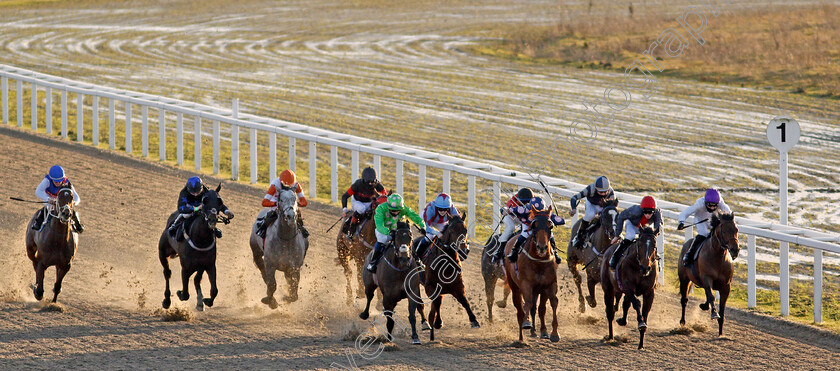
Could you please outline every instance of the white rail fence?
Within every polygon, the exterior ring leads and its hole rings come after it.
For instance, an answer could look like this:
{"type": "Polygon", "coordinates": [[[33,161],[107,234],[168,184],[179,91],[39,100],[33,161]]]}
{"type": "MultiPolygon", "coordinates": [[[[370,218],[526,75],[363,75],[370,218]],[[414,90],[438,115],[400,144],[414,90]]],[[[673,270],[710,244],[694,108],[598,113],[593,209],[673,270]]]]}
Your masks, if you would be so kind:
{"type": "MultiPolygon", "coordinates": [[[[192,117],[193,133],[204,133],[202,126],[205,121],[212,124],[212,172],[217,175],[220,170],[220,142],[223,137],[220,124],[228,124],[231,153],[231,177],[239,181],[240,130],[248,130],[250,147],[250,183],[257,183],[258,177],[257,133],[261,132],[269,135],[269,178],[276,178],[276,159],[277,135],[287,137],[289,168],[295,170],[298,140],[308,142],[309,167],[309,195],[316,196],[317,143],[330,147],[330,198],[333,203],[338,203],[338,149],[351,151],[351,175],[359,175],[359,152],[372,155],[374,168],[380,173],[382,156],[394,160],[397,192],[403,193],[404,162],[418,167],[418,208],[425,207],[427,167],[442,170],[442,191],[449,192],[452,173],[467,178],[467,208],[470,238],[475,236],[476,206],[476,177],[492,182],[492,217],[494,226],[499,222],[498,208],[502,205],[501,185],[541,189],[540,185],[527,174],[488,164],[339,133],[281,120],[240,113],[236,98],[230,110],[163,97],[84,83],[0,64],[0,94],[2,98],[2,123],[9,124],[10,81],[14,81],[17,127],[23,127],[24,83],[30,91],[30,125],[32,130],[38,130],[38,115],[43,114],[47,133],[52,134],[52,100],[55,93],[60,94],[61,124],[61,138],[68,139],[68,93],[76,94],[76,141],[84,141],[85,108],[90,110],[92,135],[89,139],[93,145],[99,145],[100,100],[108,99],[108,144],[110,149],[116,149],[116,131],[117,105],[121,105],[126,133],[133,133],[132,106],[140,106],[141,139],[140,148],[142,157],[149,158],[149,110],[158,112],[158,160],[167,161],[166,136],[171,124],[166,113],[175,114],[176,160],[178,165],[184,164],[184,116],[192,117]],[[39,108],[38,91],[44,94],[44,109],[39,108]],[[90,108],[84,107],[84,96],[92,96],[90,108]]],[[[783,244],[792,243],[813,248],[814,290],[814,322],[822,322],[822,257],[824,251],[840,253],[840,237],[817,231],[736,217],[741,233],[748,235],[748,307],[756,307],[756,237],[771,239],[783,244]]],[[[781,315],[789,314],[789,256],[785,248],[780,255],[780,287],[781,315]]],[[[550,177],[542,177],[550,192],[568,198],[586,186],[550,177]]],[[[686,205],[660,201],[663,217],[676,219],[686,205]]],[[[664,283],[664,233],[658,239],[660,283],[664,283]]],[[[194,140],[195,171],[202,171],[201,140],[194,140]]],[[[641,196],[618,193],[623,208],[640,202],[641,196]]],[[[125,150],[129,155],[135,151],[131,135],[125,135],[125,150]]],[[[684,237],[693,238],[693,228],[686,228],[684,237]]]]}

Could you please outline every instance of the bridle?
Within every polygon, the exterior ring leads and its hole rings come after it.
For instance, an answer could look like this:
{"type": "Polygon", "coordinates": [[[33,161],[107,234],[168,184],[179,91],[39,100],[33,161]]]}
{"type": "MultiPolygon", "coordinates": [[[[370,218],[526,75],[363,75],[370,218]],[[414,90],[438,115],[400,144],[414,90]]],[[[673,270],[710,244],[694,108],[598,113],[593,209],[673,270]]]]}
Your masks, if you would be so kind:
{"type": "MultiPolygon", "coordinates": [[[[540,212],[535,216],[534,221],[531,225],[533,229],[533,233],[530,237],[532,244],[536,245],[538,254],[543,254],[539,246],[536,241],[536,233],[540,231],[544,231],[550,235],[551,233],[552,225],[549,214],[545,212],[540,212]]],[[[550,240],[546,244],[544,255],[545,254],[546,258],[534,257],[530,255],[527,248],[523,248],[522,250],[527,258],[533,261],[545,263],[548,262],[554,262],[554,258],[550,254],[551,245],[550,240]]]]}

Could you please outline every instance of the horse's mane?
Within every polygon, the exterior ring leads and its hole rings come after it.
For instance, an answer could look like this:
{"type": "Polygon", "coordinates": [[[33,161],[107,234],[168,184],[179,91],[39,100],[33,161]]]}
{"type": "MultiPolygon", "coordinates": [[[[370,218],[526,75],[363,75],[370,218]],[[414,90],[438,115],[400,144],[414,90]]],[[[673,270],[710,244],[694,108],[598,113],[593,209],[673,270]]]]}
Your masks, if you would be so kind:
{"type": "Polygon", "coordinates": [[[646,234],[655,235],[655,230],[650,226],[646,226],[641,230],[641,234],[646,234]]]}
{"type": "Polygon", "coordinates": [[[619,200],[617,197],[613,199],[606,201],[605,202],[603,207],[605,208],[610,207],[617,207],[619,204],[619,200]]]}

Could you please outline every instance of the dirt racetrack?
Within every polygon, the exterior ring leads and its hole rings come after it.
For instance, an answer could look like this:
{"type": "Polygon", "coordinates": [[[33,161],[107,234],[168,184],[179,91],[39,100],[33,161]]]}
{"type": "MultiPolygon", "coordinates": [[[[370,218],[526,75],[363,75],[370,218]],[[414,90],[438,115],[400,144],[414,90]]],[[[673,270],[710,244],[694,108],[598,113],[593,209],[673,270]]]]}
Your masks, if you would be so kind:
{"type": "MultiPolygon", "coordinates": [[[[729,310],[725,338],[718,338],[707,313],[698,311],[696,299],[691,301],[689,323],[710,329],[690,335],[671,335],[679,316],[678,298],[663,294],[658,297],[650,317],[646,351],[636,351],[637,332],[628,328],[617,329],[630,340],[623,344],[606,345],[600,341],[607,331],[602,306],[578,315],[568,271],[561,269],[560,343],[528,339],[529,347],[511,347],[516,335],[514,309],[495,309],[496,323],[488,323],[475,247],[464,268],[469,297],[483,328],[470,330],[464,313],[451,298],[444,299],[444,327],[439,333],[440,341],[428,343],[428,332],[421,334],[424,345],[411,346],[403,335],[376,359],[365,360],[352,351],[355,335],[370,329],[370,322],[357,319],[363,300],[356,300],[352,309],[343,304],[343,278],[335,262],[334,234],[323,234],[337,214],[337,208],[314,203],[303,212],[313,236],[302,278],[301,301],[271,311],[259,302],[265,287],[251,261],[247,240],[250,226],[258,210],[262,189],[225,182],[221,194],[236,216],[219,243],[219,295],[215,305],[189,322],[164,322],[155,312],[162,300],[163,280],[155,246],[167,215],[172,211],[178,190],[190,172],[129,158],[123,155],[2,127],[0,138],[5,147],[0,154],[0,250],[0,369],[104,368],[115,369],[147,368],[298,369],[327,368],[334,362],[349,366],[346,350],[351,350],[359,367],[444,369],[511,368],[710,368],[831,369],[840,353],[840,337],[825,331],[743,311],[729,310]],[[49,165],[63,163],[81,196],[80,211],[87,228],[59,299],[64,312],[43,312],[28,288],[35,276],[23,250],[24,227],[37,206],[9,201],[8,196],[32,198],[34,188],[49,165]]],[[[44,283],[49,294],[55,276],[51,268],[44,283]]],[[[193,311],[194,295],[189,302],[174,301],[175,305],[193,311]]],[[[397,314],[404,317],[406,305],[401,303],[397,314]]],[[[173,284],[177,289],[181,279],[175,278],[173,284]]],[[[173,277],[179,277],[177,263],[173,277]]]]}

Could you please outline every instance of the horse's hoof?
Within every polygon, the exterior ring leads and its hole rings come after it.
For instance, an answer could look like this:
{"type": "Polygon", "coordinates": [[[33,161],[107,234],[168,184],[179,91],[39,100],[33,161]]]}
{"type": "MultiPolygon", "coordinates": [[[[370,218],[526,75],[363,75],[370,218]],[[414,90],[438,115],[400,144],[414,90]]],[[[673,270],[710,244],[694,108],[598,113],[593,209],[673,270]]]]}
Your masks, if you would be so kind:
{"type": "Polygon", "coordinates": [[[204,310],[204,306],[200,301],[196,306],[196,311],[201,312],[205,311],[204,310]]]}
{"type": "Polygon", "coordinates": [[[169,308],[171,304],[171,300],[169,298],[165,298],[162,303],[162,307],[165,309],[167,309],[169,308]]]}
{"type": "Polygon", "coordinates": [[[276,309],[278,306],[278,304],[276,300],[272,297],[264,297],[261,301],[262,303],[267,304],[270,308],[271,309],[276,309]]]}
{"type": "Polygon", "coordinates": [[[537,336],[536,332],[534,328],[531,328],[530,335],[530,337],[534,338],[538,337],[537,336]]]}
{"type": "Polygon", "coordinates": [[[588,304],[591,308],[595,308],[597,304],[596,300],[595,298],[591,296],[587,296],[586,299],[586,300],[588,304]]]}
{"type": "Polygon", "coordinates": [[[434,328],[437,329],[441,329],[443,325],[442,321],[436,321],[435,325],[434,323],[434,328]]]}
{"type": "Polygon", "coordinates": [[[214,299],[210,298],[207,298],[203,299],[204,304],[209,307],[212,307],[214,303],[214,299]]]}
{"type": "Polygon", "coordinates": [[[481,327],[478,321],[471,321],[471,328],[479,328],[481,327]]]}
{"type": "Polygon", "coordinates": [[[544,331],[545,332],[541,332],[540,338],[543,339],[549,339],[549,335],[548,333],[544,331]]]}
{"type": "Polygon", "coordinates": [[[627,318],[618,318],[617,320],[616,318],[616,323],[621,326],[625,326],[627,322],[626,319],[627,318]]]}
{"type": "Polygon", "coordinates": [[[718,313],[716,312],[712,312],[711,315],[711,319],[714,320],[720,319],[720,317],[718,313]]]}
{"type": "Polygon", "coordinates": [[[521,328],[524,329],[531,329],[533,327],[530,321],[526,320],[523,323],[521,328]]]}
{"type": "Polygon", "coordinates": [[[701,310],[705,310],[703,311],[709,310],[709,304],[707,303],[701,303],[699,306],[701,310]]]}
{"type": "Polygon", "coordinates": [[[506,306],[506,301],[500,300],[496,302],[496,305],[500,308],[505,308],[506,306]]]}
{"type": "Polygon", "coordinates": [[[430,330],[431,328],[428,323],[427,321],[423,320],[421,323],[421,330],[425,331],[426,330],[430,330]]]}
{"type": "Polygon", "coordinates": [[[177,290],[179,291],[176,291],[176,295],[178,296],[179,300],[184,301],[188,300],[190,298],[190,294],[188,293],[183,293],[181,290],[177,290]]]}
{"type": "Polygon", "coordinates": [[[298,297],[296,296],[286,296],[283,299],[286,303],[290,303],[294,302],[298,300],[298,297]]]}
{"type": "Polygon", "coordinates": [[[412,339],[412,344],[415,345],[420,345],[421,343],[418,336],[413,336],[412,339]]]}
{"type": "Polygon", "coordinates": [[[560,338],[560,336],[556,334],[552,334],[550,337],[550,341],[553,342],[559,342],[560,338]]]}
{"type": "Polygon", "coordinates": [[[645,322],[640,322],[638,325],[638,329],[640,330],[648,328],[647,327],[647,326],[645,322]]]}
{"type": "Polygon", "coordinates": [[[367,320],[369,317],[369,312],[365,311],[359,314],[360,319],[365,320],[367,320]]]}

